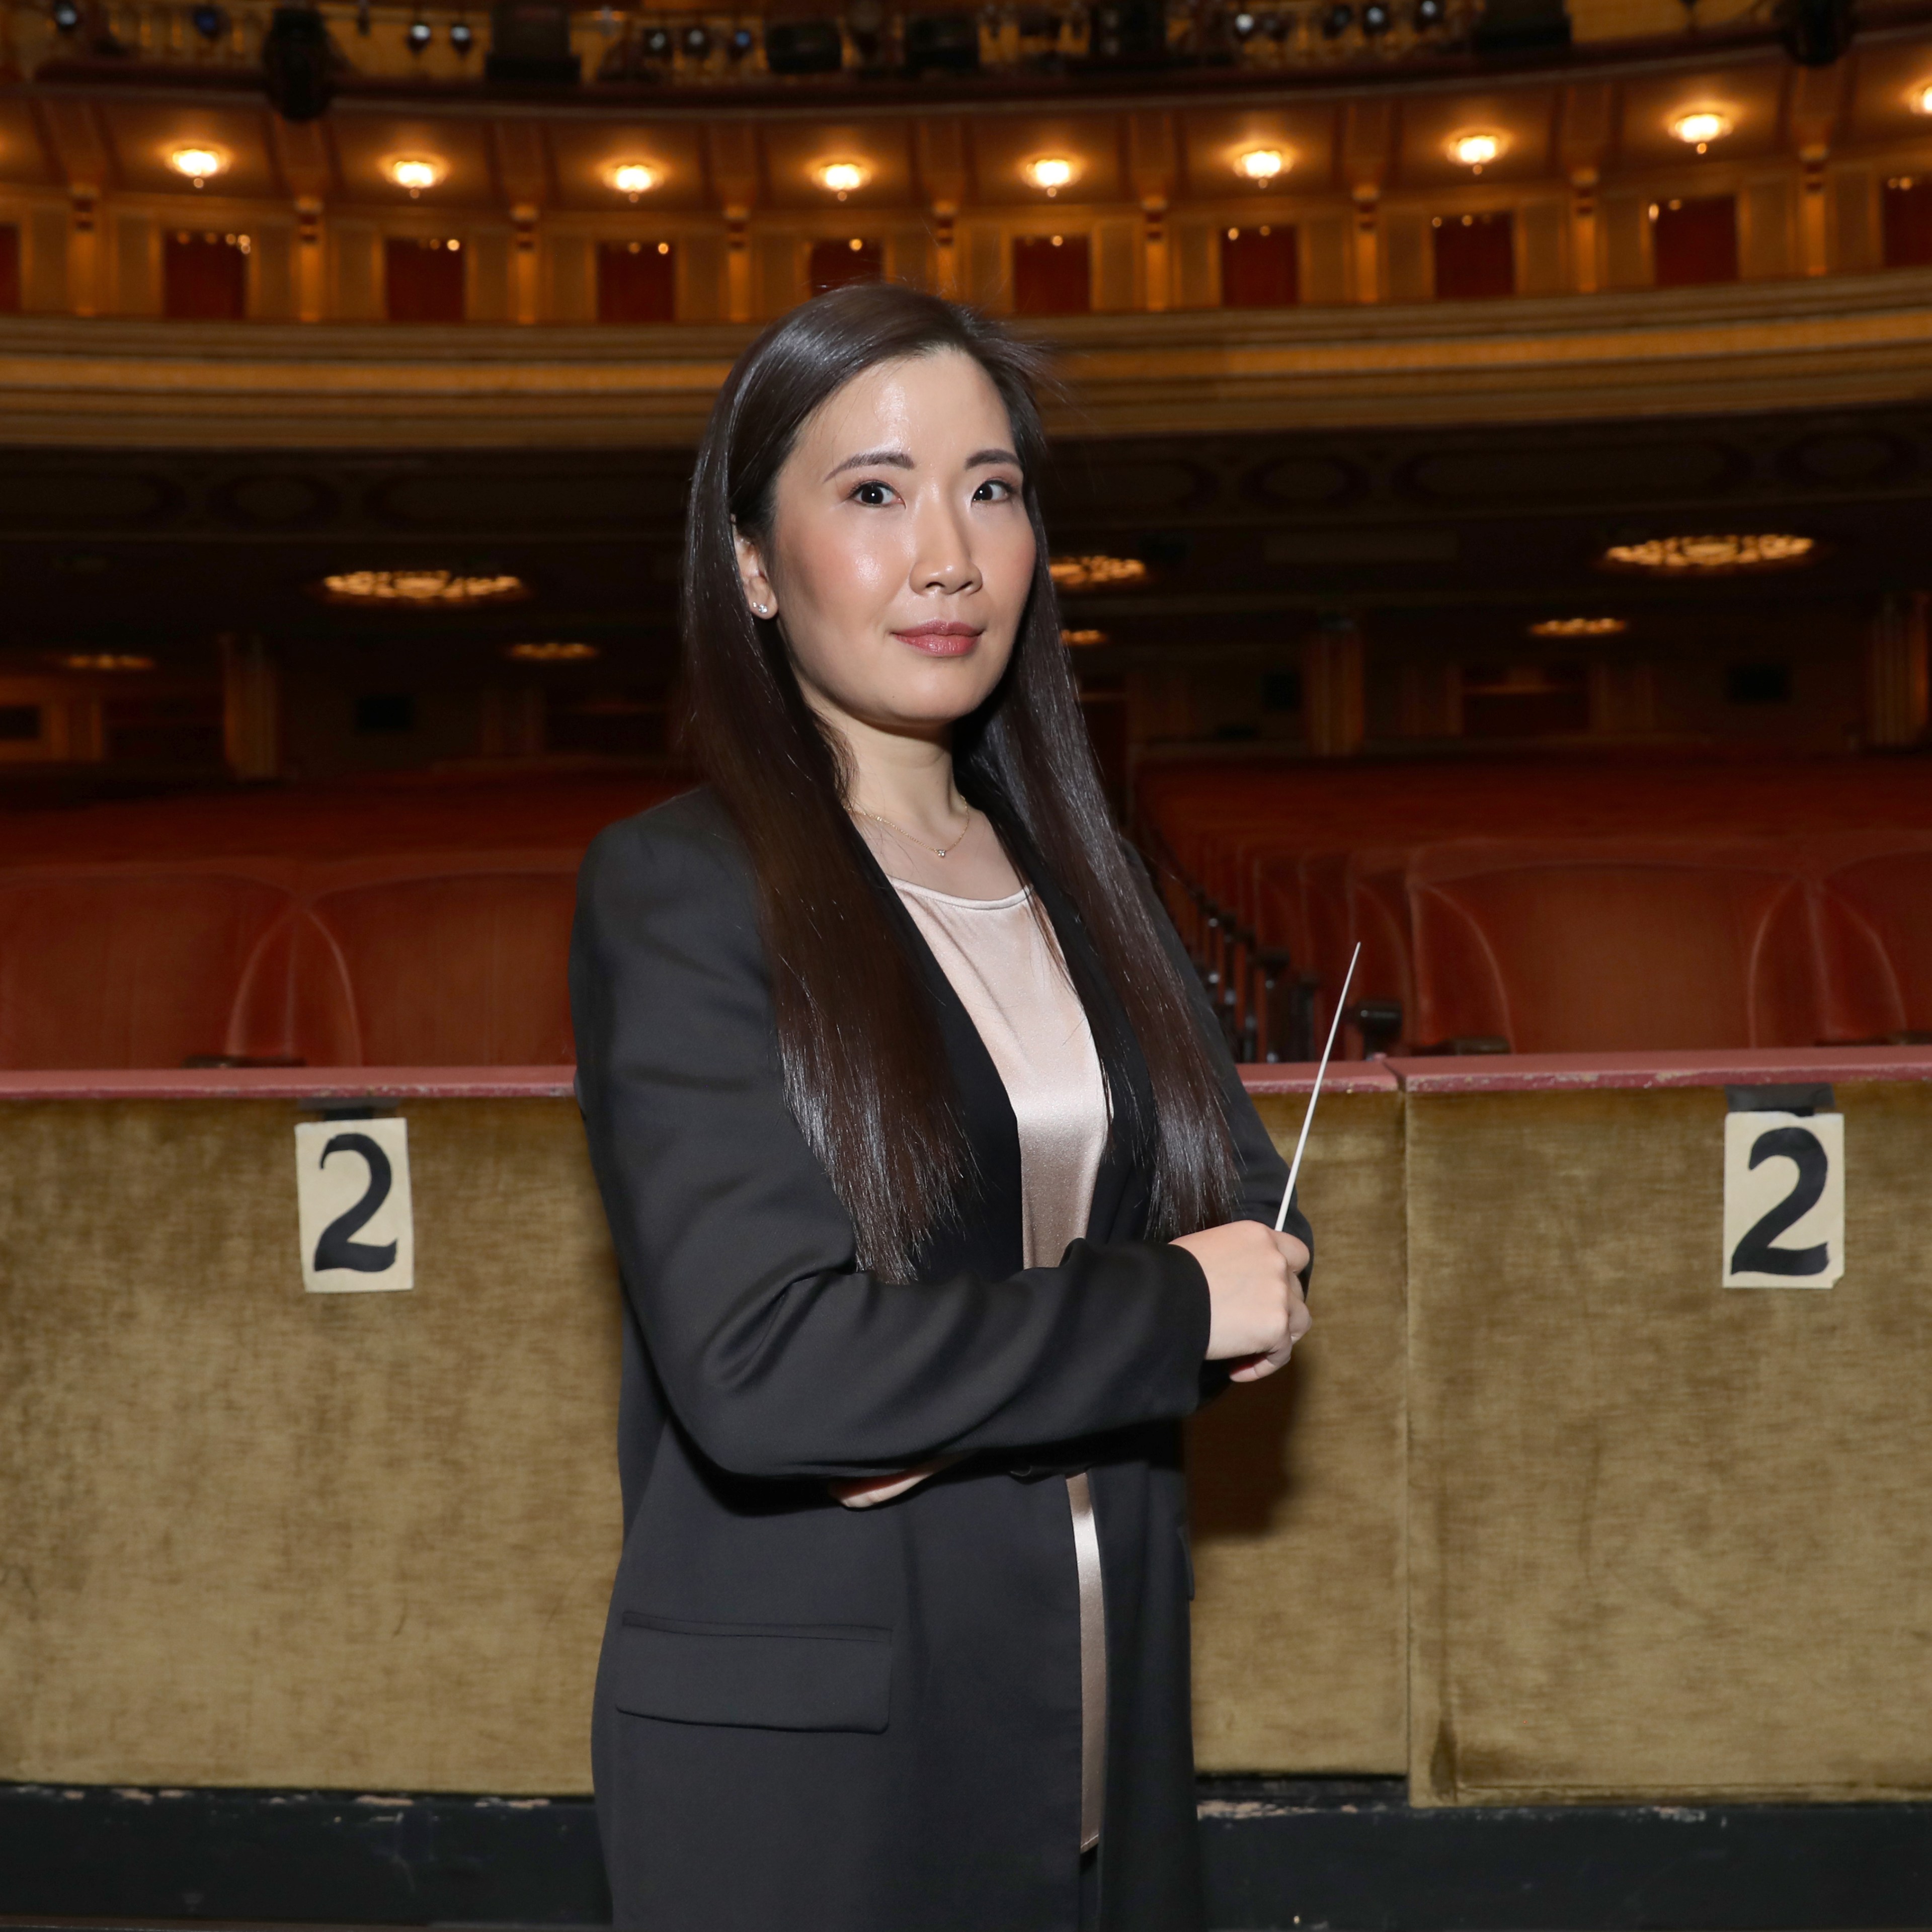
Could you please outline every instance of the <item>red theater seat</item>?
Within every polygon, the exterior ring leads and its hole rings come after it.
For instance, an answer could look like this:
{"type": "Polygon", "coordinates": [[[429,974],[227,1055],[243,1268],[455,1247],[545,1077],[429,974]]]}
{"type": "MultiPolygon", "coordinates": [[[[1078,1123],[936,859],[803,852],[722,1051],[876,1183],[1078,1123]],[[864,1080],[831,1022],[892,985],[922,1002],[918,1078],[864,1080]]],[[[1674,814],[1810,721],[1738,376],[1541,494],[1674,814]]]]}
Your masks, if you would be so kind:
{"type": "Polygon", "coordinates": [[[230,1015],[238,986],[291,908],[287,886],[270,878],[182,867],[100,866],[0,875],[0,1065],[22,1068],[177,1067],[189,1056],[226,1052],[230,1015]]]}
{"type": "Polygon", "coordinates": [[[466,855],[338,868],[316,880],[293,959],[292,1050],[311,1064],[346,1065],[552,1065],[574,1060],[566,974],[578,853],[466,855]],[[369,878],[379,868],[402,876],[369,878]]]}
{"type": "Polygon", "coordinates": [[[1892,834],[1820,842],[1819,915],[1828,1001],[1828,1037],[1844,1040],[1882,1040],[1900,1032],[1932,1032],[1932,836],[1892,834]]]}
{"type": "Polygon", "coordinates": [[[1594,845],[1474,842],[1422,848],[1411,862],[1408,887],[1414,952],[1416,1041],[1425,1046],[1461,1036],[1501,1036],[1516,1052],[1591,1052],[1812,1045],[1824,1032],[1824,1004],[1805,881],[1788,846],[1606,842],[1594,845]]]}

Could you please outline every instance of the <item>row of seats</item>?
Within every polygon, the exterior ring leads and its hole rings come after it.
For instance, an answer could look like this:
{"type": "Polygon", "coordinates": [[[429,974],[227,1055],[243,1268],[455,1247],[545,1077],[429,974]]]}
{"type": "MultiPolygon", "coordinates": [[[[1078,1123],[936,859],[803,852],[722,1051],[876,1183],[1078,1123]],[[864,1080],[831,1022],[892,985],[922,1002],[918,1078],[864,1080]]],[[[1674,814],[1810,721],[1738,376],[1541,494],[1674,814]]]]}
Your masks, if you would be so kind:
{"type": "Polygon", "coordinates": [[[1366,1001],[1384,1028],[1348,1028],[1352,1051],[1369,1041],[1411,1051],[1504,1046],[1518,1052],[1662,1050],[1880,1040],[1932,1030],[1932,768],[1907,760],[1744,764],[1717,761],[1310,767],[1156,766],[1144,774],[1137,800],[1142,840],[1157,854],[1176,914],[1220,994],[1236,1043],[1259,1057],[1301,1057],[1324,1030],[1352,948],[1363,946],[1350,1009],[1366,1001]]]}
{"type": "Polygon", "coordinates": [[[578,862],[596,830],[680,788],[676,778],[347,785],[15,816],[0,832],[0,1066],[17,1068],[170,1067],[202,1060],[333,1066],[556,1064],[574,1059],[565,971],[578,862]]]}

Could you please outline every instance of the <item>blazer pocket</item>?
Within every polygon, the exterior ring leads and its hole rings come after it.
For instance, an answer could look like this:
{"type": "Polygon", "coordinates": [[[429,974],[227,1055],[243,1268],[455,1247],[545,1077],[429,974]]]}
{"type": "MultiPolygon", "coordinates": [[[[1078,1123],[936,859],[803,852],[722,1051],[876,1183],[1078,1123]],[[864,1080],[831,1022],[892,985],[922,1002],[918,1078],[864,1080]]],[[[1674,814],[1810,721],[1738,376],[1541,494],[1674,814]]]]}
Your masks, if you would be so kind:
{"type": "Polygon", "coordinates": [[[688,1622],[628,1612],[620,1623],[613,1678],[616,1707],[622,1712],[683,1723],[800,1730],[884,1732],[888,1722],[893,1639],[890,1629],[846,1625],[784,1626],[688,1622]]]}

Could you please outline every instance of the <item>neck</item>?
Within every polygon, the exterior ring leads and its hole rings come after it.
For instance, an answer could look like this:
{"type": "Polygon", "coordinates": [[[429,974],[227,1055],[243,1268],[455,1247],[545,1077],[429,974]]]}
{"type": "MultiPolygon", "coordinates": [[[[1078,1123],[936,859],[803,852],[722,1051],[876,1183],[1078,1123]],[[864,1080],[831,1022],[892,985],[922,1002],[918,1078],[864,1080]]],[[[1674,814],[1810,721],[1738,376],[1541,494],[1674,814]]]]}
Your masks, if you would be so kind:
{"type": "Polygon", "coordinates": [[[916,834],[929,833],[935,846],[957,835],[966,806],[954,782],[950,724],[914,730],[896,730],[868,722],[822,699],[814,698],[814,707],[832,726],[846,748],[850,777],[846,804],[852,809],[875,814],[916,834]]]}

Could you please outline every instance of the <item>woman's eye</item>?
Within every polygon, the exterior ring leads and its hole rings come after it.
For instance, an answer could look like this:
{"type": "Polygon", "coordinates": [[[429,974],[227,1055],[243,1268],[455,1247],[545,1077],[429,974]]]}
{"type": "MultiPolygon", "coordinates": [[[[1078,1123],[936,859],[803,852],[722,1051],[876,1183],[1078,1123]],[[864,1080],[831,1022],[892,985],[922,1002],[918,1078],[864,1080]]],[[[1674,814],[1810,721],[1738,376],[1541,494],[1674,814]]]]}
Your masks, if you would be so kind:
{"type": "Polygon", "coordinates": [[[1001,502],[1012,500],[1017,494],[1014,484],[1006,479],[988,478],[981,483],[975,490],[974,501],[1001,502]]]}
{"type": "Polygon", "coordinates": [[[853,491],[853,499],[868,507],[882,507],[890,501],[892,493],[890,486],[877,481],[860,483],[853,491]]]}

